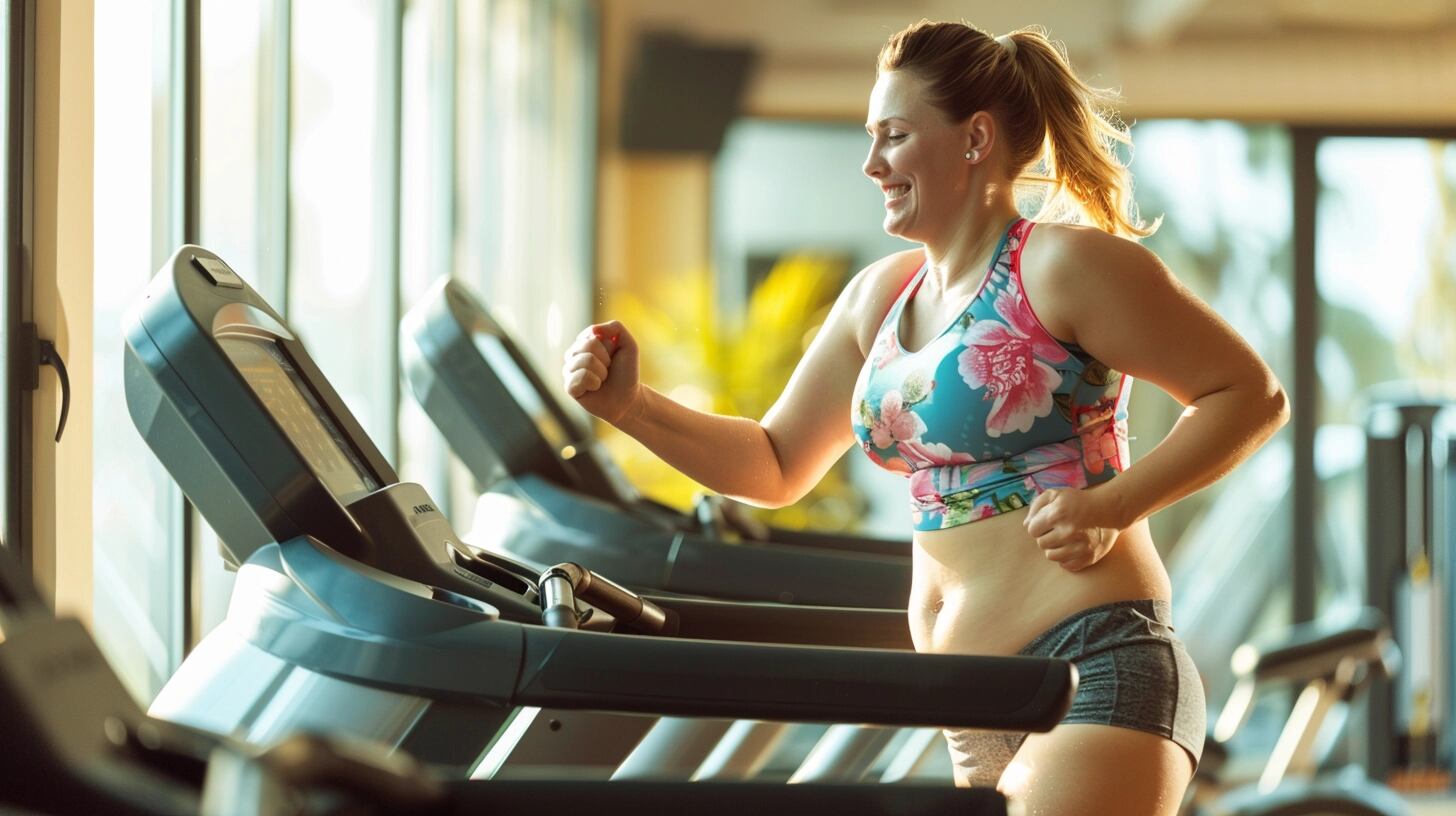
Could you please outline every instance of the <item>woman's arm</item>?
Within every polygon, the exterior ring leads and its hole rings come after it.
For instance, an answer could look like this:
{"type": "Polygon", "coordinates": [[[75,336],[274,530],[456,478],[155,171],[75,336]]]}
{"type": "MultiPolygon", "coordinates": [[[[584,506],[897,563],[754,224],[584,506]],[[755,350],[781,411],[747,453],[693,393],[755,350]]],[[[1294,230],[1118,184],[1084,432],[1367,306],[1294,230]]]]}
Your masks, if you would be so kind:
{"type": "Polygon", "coordinates": [[[1119,531],[1221,478],[1266,442],[1289,418],[1286,394],[1265,363],[1243,339],[1209,307],[1182,285],[1153,253],[1135,243],[1089,228],[1039,227],[1024,250],[1022,273],[1027,296],[1048,330],[1061,339],[1073,341],[1109,367],[1160,387],[1186,408],[1166,437],[1149,453],[1111,481],[1085,492],[1094,505],[1083,510],[1101,527],[1119,531]]]}
{"type": "Polygon", "coordinates": [[[847,285],[774,405],[761,421],[695,411],[636,381],[637,346],[621,323],[607,323],[587,328],[568,352],[564,375],[568,392],[588,410],[629,434],[670,465],[709,489],[756,506],[776,507],[794,503],[812,488],[854,442],[850,424],[852,392],[864,359],[865,320],[877,321],[892,298],[896,276],[905,274],[908,253],[900,253],[865,268],[847,285]],[[611,400],[602,400],[598,392],[623,391],[611,400]],[[633,388],[611,380],[628,378],[633,388]]]}

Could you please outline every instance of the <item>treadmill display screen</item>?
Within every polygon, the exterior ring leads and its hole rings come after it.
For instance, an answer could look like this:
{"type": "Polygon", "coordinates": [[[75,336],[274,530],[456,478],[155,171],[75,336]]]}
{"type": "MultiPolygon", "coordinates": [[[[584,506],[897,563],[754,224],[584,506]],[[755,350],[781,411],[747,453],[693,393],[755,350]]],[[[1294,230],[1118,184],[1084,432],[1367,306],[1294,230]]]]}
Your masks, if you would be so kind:
{"type": "Polygon", "coordinates": [[[318,402],[294,367],[275,342],[258,338],[238,336],[221,336],[217,341],[250,387],[329,491],[345,504],[378,488],[380,484],[318,402]]]}
{"type": "Polygon", "coordinates": [[[558,450],[574,442],[544,403],[539,393],[499,338],[487,332],[476,331],[471,334],[475,347],[518,404],[533,420],[539,432],[549,445],[558,450]]]}

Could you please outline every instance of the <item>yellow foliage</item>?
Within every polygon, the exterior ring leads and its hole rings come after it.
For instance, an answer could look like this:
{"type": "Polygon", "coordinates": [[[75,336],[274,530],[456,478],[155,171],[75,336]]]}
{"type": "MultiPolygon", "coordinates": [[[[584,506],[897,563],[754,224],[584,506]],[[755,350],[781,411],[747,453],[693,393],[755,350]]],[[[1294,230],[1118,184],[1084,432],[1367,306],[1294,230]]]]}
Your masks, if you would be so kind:
{"type": "MultiPolygon", "coordinates": [[[[609,297],[606,312],[627,325],[640,345],[642,380],[693,409],[760,419],[779,395],[844,283],[846,263],[833,257],[806,253],[783,256],[751,294],[745,311],[724,316],[716,304],[713,278],[706,270],[683,276],[655,289],[648,298],[622,292],[609,297]]],[[[834,530],[852,529],[864,512],[865,501],[849,481],[841,463],[831,470],[809,495],[791,507],[754,513],[765,523],[783,527],[834,530]]],[[[631,438],[603,424],[601,440],[639,490],[659,501],[686,509],[704,488],[660,460],[631,438]]]]}

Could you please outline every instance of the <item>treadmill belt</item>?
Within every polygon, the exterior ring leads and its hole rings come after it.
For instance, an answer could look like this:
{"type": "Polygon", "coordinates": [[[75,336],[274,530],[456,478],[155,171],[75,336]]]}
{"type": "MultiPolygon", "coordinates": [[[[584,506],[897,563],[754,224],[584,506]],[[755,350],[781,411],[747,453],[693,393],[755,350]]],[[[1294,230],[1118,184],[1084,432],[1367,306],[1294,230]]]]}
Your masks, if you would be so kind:
{"type": "Polygon", "coordinates": [[[600,782],[532,780],[524,781],[459,782],[448,785],[446,804],[436,813],[455,814],[539,813],[548,810],[555,813],[632,814],[684,813],[694,816],[740,816],[771,813],[831,813],[841,816],[923,816],[931,814],[956,814],[960,816],[1006,816],[1005,798],[994,789],[958,789],[947,785],[783,784],[686,782],[600,782]]]}

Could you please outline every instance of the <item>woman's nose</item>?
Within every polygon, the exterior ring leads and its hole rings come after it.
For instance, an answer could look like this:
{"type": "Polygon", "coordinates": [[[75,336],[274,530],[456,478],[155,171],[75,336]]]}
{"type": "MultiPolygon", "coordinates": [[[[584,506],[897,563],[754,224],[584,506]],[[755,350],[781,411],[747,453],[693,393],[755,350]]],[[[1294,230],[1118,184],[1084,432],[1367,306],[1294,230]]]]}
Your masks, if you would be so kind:
{"type": "Polygon", "coordinates": [[[868,177],[873,179],[877,179],[884,175],[885,171],[884,163],[877,150],[872,148],[867,156],[862,168],[863,173],[868,177]]]}

